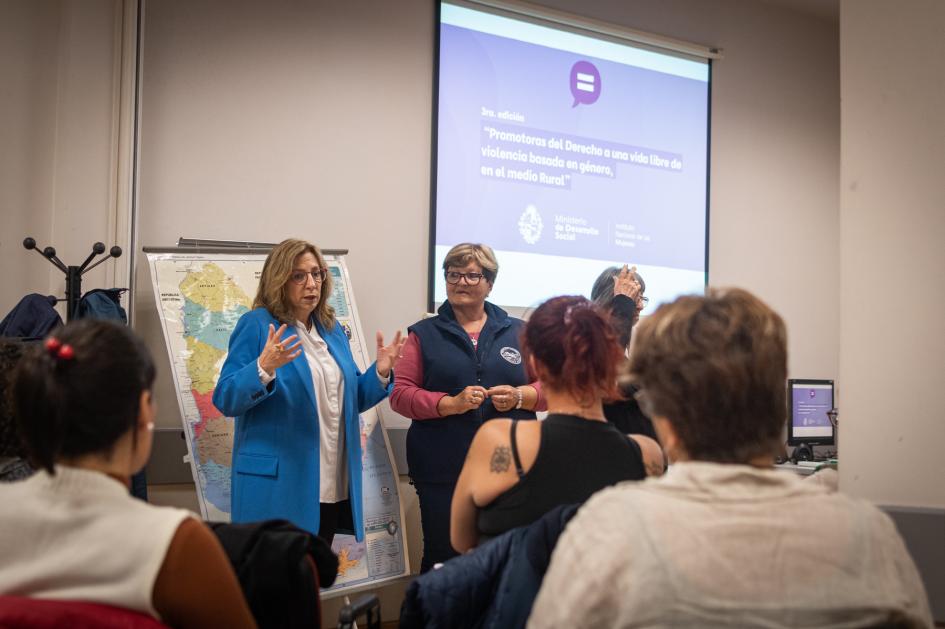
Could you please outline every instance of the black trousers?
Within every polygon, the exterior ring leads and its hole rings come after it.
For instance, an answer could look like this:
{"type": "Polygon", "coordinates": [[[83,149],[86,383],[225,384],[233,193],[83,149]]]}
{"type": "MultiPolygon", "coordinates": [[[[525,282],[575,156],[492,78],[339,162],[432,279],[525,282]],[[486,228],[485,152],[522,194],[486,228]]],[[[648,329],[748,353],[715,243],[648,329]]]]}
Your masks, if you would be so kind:
{"type": "Polygon", "coordinates": [[[335,534],[339,532],[343,534],[354,535],[354,529],[353,518],[350,500],[346,500],[336,503],[320,503],[320,516],[318,536],[331,546],[335,534]]]}
{"type": "Polygon", "coordinates": [[[418,481],[414,480],[414,485],[418,493],[423,537],[423,552],[421,564],[421,573],[428,571],[437,563],[443,562],[459,554],[451,546],[450,539],[450,516],[452,496],[455,488],[455,482],[449,482],[443,483],[418,481]]]}

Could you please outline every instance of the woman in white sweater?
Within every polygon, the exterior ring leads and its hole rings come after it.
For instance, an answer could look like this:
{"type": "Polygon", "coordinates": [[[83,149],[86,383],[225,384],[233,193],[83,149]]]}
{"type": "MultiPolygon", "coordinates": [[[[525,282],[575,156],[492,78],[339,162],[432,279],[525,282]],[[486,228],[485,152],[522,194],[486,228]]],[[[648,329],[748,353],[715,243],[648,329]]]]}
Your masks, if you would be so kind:
{"type": "Polygon", "coordinates": [[[155,370],[148,348],[126,327],[105,321],[85,320],[63,327],[23,357],[13,381],[13,404],[32,463],[39,471],[29,479],[0,487],[0,595],[91,602],[116,606],[148,614],[173,627],[255,627],[255,623],[227,557],[213,533],[186,510],[153,506],[129,496],[130,477],[144,466],[150,454],[156,409],[152,392],[155,370]]]}

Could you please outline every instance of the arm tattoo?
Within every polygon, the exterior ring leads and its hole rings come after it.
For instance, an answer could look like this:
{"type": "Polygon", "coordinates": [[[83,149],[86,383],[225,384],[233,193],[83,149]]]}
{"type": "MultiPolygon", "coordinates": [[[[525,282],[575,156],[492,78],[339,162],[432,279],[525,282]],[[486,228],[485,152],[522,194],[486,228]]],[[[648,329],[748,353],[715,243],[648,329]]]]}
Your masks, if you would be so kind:
{"type": "Polygon", "coordinates": [[[662,463],[657,461],[646,461],[645,464],[646,471],[648,476],[657,476],[661,475],[664,471],[662,463]]]}
{"type": "Polygon", "coordinates": [[[510,466],[511,458],[510,448],[505,446],[500,445],[495,448],[490,461],[490,472],[498,473],[507,472],[510,466]]]}

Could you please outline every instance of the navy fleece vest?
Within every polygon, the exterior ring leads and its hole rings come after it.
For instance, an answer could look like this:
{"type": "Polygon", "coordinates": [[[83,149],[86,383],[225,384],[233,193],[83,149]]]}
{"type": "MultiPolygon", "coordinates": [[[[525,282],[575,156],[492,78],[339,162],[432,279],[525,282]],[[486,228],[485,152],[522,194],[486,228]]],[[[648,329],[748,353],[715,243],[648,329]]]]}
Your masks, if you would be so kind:
{"type": "MultiPolygon", "coordinates": [[[[441,306],[436,317],[420,321],[409,328],[419,339],[423,363],[423,388],[429,391],[444,392],[452,396],[473,384],[488,388],[498,385],[520,386],[528,383],[525,367],[519,348],[519,338],[524,322],[509,316],[504,310],[486,302],[487,321],[480,334],[476,348],[457,321],[448,301],[441,306]]],[[[534,419],[534,412],[519,410],[498,412],[488,398],[479,408],[464,414],[435,419],[413,421],[407,435],[406,449],[410,476],[415,480],[431,482],[453,482],[457,479],[473,436],[483,422],[496,417],[534,419]]]]}

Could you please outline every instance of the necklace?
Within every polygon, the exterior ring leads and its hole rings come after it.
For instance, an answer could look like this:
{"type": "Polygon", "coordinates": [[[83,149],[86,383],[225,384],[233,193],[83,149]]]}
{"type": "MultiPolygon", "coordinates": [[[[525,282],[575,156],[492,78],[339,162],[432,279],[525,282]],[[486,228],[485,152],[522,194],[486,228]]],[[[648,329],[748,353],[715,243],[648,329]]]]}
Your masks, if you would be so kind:
{"type": "Polygon", "coordinates": [[[464,329],[469,337],[474,348],[474,349],[478,347],[478,337],[484,327],[487,317],[485,314],[480,321],[478,326],[475,331],[469,331],[464,329]]]}

